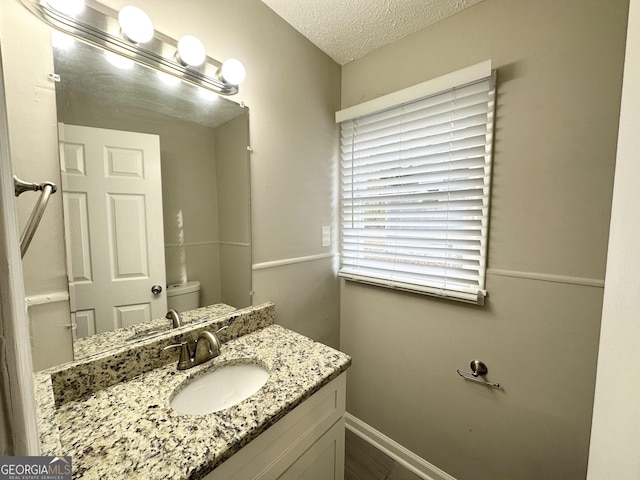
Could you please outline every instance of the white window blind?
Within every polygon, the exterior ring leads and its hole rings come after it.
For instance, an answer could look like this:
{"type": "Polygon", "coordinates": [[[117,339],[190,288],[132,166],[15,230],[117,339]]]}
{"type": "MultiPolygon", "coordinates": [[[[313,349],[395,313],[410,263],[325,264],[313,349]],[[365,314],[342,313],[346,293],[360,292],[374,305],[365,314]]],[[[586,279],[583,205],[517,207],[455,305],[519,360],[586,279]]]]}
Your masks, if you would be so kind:
{"type": "Polygon", "coordinates": [[[347,279],[478,303],[484,300],[495,89],[494,76],[489,77],[341,123],[341,147],[342,157],[341,180],[342,250],[340,276],[347,279]]]}

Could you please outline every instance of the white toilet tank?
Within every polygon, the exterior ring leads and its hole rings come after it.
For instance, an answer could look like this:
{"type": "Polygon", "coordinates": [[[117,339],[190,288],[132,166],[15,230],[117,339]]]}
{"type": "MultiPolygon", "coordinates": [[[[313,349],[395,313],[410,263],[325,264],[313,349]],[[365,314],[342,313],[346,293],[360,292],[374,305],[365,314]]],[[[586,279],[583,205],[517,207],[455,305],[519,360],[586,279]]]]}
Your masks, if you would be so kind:
{"type": "Polygon", "coordinates": [[[167,288],[167,307],[170,309],[174,309],[178,312],[182,312],[195,309],[200,307],[200,292],[201,286],[199,281],[188,281],[190,282],[168,285],[167,288]]]}

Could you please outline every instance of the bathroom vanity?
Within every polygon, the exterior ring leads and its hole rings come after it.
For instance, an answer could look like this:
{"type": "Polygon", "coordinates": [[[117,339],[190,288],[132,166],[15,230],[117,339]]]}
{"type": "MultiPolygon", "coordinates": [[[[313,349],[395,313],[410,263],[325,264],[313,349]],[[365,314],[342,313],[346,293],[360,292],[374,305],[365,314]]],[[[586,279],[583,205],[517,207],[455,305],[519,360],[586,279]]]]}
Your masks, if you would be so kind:
{"type": "Polygon", "coordinates": [[[344,420],[346,371],[351,361],[349,356],[274,324],[274,305],[266,304],[231,313],[210,321],[203,321],[84,360],[37,373],[36,386],[39,403],[39,424],[43,455],[72,455],[74,478],[91,479],[143,478],[148,479],[205,479],[212,480],[267,478],[342,479],[344,474],[344,420]],[[171,407],[171,400],[182,388],[211,371],[238,364],[258,364],[270,372],[267,381],[255,394],[231,407],[212,413],[197,415],[179,413],[171,407]],[[163,348],[187,338],[195,338],[202,330],[214,331],[227,325],[219,335],[223,345],[219,356],[201,365],[182,371],[176,369],[177,353],[163,348]]]}

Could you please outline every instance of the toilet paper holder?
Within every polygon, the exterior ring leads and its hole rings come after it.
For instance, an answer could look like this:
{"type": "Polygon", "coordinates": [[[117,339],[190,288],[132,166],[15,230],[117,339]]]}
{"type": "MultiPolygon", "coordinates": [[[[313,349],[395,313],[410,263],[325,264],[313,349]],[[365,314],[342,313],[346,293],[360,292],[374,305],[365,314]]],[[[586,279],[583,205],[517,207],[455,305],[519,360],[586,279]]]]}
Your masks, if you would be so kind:
{"type": "Polygon", "coordinates": [[[488,386],[495,388],[502,388],[499,383],[495,383],[489,382],[479,377],[486,375],[489,371],[485,363],[479,360],[472,360],[470,364],[471,372],[464,371],[459,369],[456,370],[458,374],[466,380],[472,381],[483,385],[488,386]]]}

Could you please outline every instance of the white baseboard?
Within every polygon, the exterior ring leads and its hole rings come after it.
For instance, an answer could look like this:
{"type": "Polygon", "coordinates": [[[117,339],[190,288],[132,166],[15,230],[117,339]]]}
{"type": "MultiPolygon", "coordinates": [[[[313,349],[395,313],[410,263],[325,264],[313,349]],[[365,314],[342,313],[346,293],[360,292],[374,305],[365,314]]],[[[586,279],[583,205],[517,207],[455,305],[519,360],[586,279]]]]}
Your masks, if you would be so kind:
{"type": "Polygon", "coordinates": [[[349,413],[345,413],[345,424],[346,428],[418,476],[425,480],[456,480],[455,478],[423,459],[388,437],[349,413]]]}

